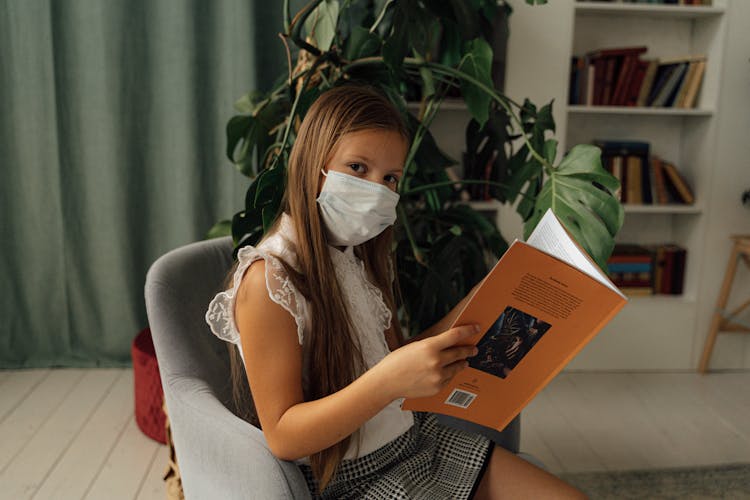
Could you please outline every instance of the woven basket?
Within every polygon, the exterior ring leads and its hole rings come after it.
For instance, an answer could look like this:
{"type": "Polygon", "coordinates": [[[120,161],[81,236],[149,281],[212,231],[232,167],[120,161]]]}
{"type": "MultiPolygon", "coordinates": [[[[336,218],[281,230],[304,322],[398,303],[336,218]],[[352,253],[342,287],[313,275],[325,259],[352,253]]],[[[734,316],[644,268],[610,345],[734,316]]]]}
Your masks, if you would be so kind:
{"type": "Polygon", "coordinates": [[[138,333],[132,342],[131,351],[133,365],[135,397],[135,416],[137,425],[144,434],[158,442],[166,444],[165,424],[166,416],[162,408],[163,400],[163,391],[156,357],[150,329],[147,328],[138,333]]]}

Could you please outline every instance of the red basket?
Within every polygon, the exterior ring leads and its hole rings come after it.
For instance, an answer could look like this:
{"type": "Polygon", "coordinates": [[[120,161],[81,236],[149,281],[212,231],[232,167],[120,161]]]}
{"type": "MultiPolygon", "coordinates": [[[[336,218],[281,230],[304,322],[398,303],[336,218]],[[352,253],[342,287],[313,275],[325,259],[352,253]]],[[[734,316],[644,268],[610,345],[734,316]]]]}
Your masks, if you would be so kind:
{"type": "Polygon", "coordinates": [[[135,416],[137,424],[144,434],[162,444],[166,444],[165,424],[166,416],[162,408],[163,398],[163,391],[156,357],[150,329],[146,328],[137,334],[132,343],[131,354],[133,363],[135,402],[135,416]]]}

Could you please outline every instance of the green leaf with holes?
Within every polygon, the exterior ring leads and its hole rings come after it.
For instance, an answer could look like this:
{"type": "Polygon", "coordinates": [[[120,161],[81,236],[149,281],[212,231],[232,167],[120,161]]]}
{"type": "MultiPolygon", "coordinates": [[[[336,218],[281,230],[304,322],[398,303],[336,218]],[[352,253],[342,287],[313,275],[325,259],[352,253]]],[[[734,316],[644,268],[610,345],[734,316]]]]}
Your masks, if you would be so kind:
{"type": "Polygon", "coordinates": [[[622,206],[613,194],[619,187],[619,181],[602,167],[599,148],[589,145],[577,145],[565,156],[558,167],[552,169],[550,176],[537,197],[533,212],[523,229],[527,238],[548,208],[552,210],[576,240],[602,269],[606,269],[606,260],[610,255],[614,246],[614,236],[622,225],[624,218],[622,206]]]}

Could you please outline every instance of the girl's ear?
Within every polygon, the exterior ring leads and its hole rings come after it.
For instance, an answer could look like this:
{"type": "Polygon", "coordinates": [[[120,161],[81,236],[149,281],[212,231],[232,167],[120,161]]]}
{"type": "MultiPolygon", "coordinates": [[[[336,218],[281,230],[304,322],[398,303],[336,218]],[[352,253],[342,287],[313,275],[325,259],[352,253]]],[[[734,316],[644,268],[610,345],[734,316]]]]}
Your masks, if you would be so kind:
{"type": "Polygon", "coordinates": [[[325,168],[321,168],[318,177],[318,186],[316,195],[319,196],[321,192],[327,176],[327,171],[326,173],[325,168]]]}

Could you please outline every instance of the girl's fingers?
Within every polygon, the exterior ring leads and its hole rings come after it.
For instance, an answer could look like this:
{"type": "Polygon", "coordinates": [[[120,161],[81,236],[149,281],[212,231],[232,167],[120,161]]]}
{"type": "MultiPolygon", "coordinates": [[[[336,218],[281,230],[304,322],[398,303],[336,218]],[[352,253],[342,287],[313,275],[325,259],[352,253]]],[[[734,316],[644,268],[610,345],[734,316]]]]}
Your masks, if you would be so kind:
{"type": "Polygon", "coordinates": [[[445,376],[443,380],[443,385],[447,384],[456,374],[468,366],[468,362],[464,360],[459,360],[448,365],[444,368],[443,372],[445,376]]]}
{"type": "Polygon", "coordinates": [[[433,343],[438,349],[442,350],[453,346],[462,341],[464,341],[473,335],[480,332],[479,326],[474,324],[475,325],[466,325],[452,328],[427,340],[433,343]]]}
{"type": "Polygon", "coordinates": [[[479,352],[475,345],[469,345],[467,346],[459,346],[443,350],[441,353],[441,358],[443,366],[448,365],[457,361],[461,361],[474,356],[479,352]]]}

